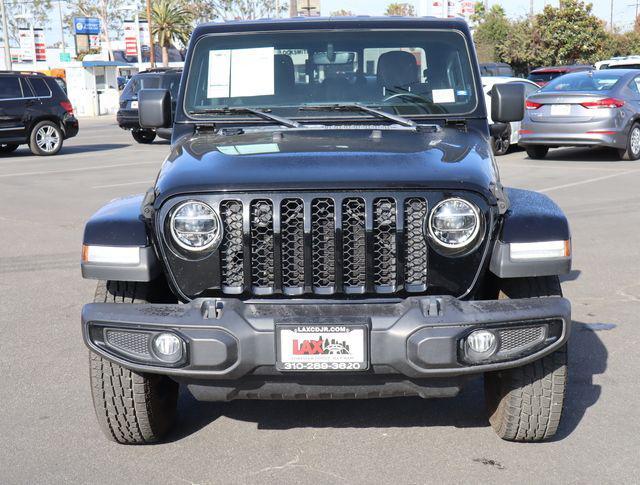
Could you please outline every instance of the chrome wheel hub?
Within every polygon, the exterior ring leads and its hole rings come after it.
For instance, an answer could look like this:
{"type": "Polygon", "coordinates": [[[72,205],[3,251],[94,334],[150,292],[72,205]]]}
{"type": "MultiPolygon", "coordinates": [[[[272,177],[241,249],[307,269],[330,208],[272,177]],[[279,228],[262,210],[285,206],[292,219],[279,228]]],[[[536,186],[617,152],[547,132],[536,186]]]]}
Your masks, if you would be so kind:
{"type": "Polygon", "coordinates": [[[58,146],[60,142],[60,135],[54,127],[50,126],[43,126],[37,131],[36,136],[36,143],[40,149],[46,152],[53,152],[58,146]]]}
{"type": "Polygon", "coordinates": [[[630,146],[631,152],[635,155],[639,155],[640,153],[640,127],[636,127],[632,130],[630,140],[630,146]]]}

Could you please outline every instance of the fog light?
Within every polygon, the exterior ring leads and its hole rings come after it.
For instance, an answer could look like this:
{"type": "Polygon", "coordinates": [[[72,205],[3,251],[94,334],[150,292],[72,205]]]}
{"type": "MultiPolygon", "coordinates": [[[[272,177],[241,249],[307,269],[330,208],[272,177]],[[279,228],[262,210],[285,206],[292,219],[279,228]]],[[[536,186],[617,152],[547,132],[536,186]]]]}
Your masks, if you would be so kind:
{"type": "Polygon", "coordinates": [[[471,351],[477,354],[489,354],[495,350],[496,346],[496,338],[493,332],[486,330],[476,330],[469,335],[466,340],[466,344],[471,351]]]}
{"type": "Polygon", "coordinates": [[[182,359],[183,349],[182,340],[172,333],[161,333],[154,338],[153,343],[154,352],[159,359],[168,363],[175,363],[182,359]]]}

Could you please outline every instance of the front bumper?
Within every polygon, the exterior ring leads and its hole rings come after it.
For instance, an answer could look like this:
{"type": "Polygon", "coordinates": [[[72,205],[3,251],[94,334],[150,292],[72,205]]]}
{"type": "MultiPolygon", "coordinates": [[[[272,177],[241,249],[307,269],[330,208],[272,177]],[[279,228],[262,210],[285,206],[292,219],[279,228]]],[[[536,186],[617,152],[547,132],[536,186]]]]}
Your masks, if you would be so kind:
{"type": "Polygon", "coordinates": [[[370,365],[366,372],[352,372],[352,376],[394,375],[414,378],[459,376],[520,366],[538,359],[563,345],[569,337],[571,321],[569,300],[557,297],[487,301],[461,301],[452,297],[412,297],[401,301],[371,302],[245,302],[235,299],[199,299],[187,304],[131,304],[95,303],[84,305],[82,312],[82,328],[85,342],[91,350],[125,367],[141,372],[166,374],[176,378],[204,380],[234,380],[259,375],[284,376],[293,373],[275,371],[276,355],[275,327],[279,324],[364,324],[369,328],[367,345],[370,365]],[[143,362],[105,343],[107,330],[138,332],[173,331],[185,341],[186,357],[179,365],[168,366],[158,362],[143,362]],[[542,325],[546,330],[542,339],[510,354],[507,360],[470,364],[465,362],[463,340],[471,331],[481,328],[491,328],[497,333],[513,329],[521,330],[542,325]]]}

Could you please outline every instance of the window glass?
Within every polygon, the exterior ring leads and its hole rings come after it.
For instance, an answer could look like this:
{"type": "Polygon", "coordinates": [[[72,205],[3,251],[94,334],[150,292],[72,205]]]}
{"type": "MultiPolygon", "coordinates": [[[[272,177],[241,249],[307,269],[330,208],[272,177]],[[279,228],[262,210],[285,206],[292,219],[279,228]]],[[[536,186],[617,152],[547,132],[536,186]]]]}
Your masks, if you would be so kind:
{"type": "Polygon", "coordinates": [[[621,78],[622,74],[607,70],[605,71],[594,71],[574,73],[568,74],[553,80],[542,89],[544,91],[607,91],[613,88],[621,78]]]}
{"type": "Polygon", "coordinates": [[[177,98],[179,87],[181,77],[179,73],[170,73],[163,76],[162,82],[163,88],[168,90],[174,100],[177,98]]]}
{"type": "Polygon", "coordinates": [[[525,97],[528,97],[533,94],[539,91],[540,89],[539,87],[526,82],[522,82],[514,81],[516,83],[521,84],[524,86],[525,90],[525,97]]]}
{"type": "Polygon", "coordinates": [[[476,108],[476,94],[466,38],[454,31],[377,31],[332,31],[330,35],[320,31],[255,33],[244,35],[220,35],[204,37],[196,45],[186,87],[185,108],[190,115],[215,116],[210,110],[219,107],[258,107],[271,109],[283,115],[299,117],[310,116],[317,117],[317,113],[298,109],[305,104],[359,103],[406,115],[467,114],[476,108]]]}
{"type": "Polygon", "coordinates": [[[12,76],[0,76],[0,99],[6,99],[19,98],[23,97],[22,92],[20,85],[19,78],[12,76]]]}
{"type": "Polygon", "coordinates": [[[35,78],[30,78],[29,80],[37,97],[47,97],[51,96],[51,92],[49,88],[43,79],[35,78]]]}

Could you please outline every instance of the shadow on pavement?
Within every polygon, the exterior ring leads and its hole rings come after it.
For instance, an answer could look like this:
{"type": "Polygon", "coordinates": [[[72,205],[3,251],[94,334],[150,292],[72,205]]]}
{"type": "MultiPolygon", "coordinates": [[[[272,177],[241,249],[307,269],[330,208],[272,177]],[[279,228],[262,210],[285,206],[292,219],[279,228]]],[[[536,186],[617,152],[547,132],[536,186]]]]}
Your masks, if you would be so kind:
{"type": "Polygon", "coordinates": [[[579,162],[624,162],[620,157],[617,150],[608,148],[562,148],[558,149],[551,149],[547,155],[542,160],[538,160],[539,162],[550,161],[579,162]]]}
{"type": "MultiPolygon", "coordinates": [[[[41,157],[44,159],[54,160],[59,157],[70,154],[81,153],[87,153],[114,150],[130,146],[129,144],[119,143],[104,143],[100,144],[74,145],[64,145],[58,154],[51,157],[41,157]]],[[[2,159],[9,158],[17,158],[30,156],[34,156],[28,148],[25,146],[20,148],[12,154],[2,156],[2,159]]]]}
{"type": "MultiPolygon", "coordinates": [[[[460,428],[489,427],[485,410],[482,378],[475,378],[468,381],[461,393],[457,397],[425,400],[417,397],[358,400],[312,401],[234,401],[226,403],[197,402],[184,387],[179,399],[179,419],[174,433],[169,437],[170,441],[178,440],[197,432],[222,416],[236,420],[257,423],[258,429],[281,430],[296,428],[396,428],[446,426],[460,428]]],[[[570,377],[562,423],[554,441],[561,440],[570,435],[583,418],[587,409],[597,402],[601,394],[601,386],[593,384],[593,377],[606,371],[608,353],[596,332],[580,322],[575,322],[569,348],[570,377]]]]}

